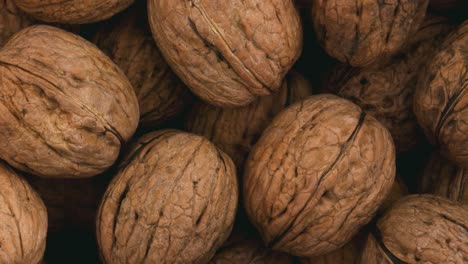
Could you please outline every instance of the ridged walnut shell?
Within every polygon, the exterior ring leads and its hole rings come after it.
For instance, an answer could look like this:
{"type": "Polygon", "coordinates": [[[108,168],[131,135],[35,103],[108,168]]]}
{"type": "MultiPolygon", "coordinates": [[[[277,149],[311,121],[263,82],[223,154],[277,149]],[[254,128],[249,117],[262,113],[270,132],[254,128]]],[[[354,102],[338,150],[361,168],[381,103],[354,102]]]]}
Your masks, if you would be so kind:
{"type": "Polygon", "coordinates": [[[46,208],[39,196],[29,185],[29,184],[4,163],[0,161],[0,263],[25,263],[35,264],[40,263],[44,253],[46,244],[47,222],[47,213],[46,208]]]}
{"type": "Polygon", "coordinates": [[[311,97],[288,108],[278,115],[264,132],[250,154],[246,164],[243,187],[246,211],[250,219],[260,232],[264,241],[274,249],[286,252],[293,255],[310,257],[325,254],[344,246],[373,216],[389,192],[395,177],[395,152],[390,133],[377,121],[351,102],[335,96],[326,94],[311,97]]]}
{"type": "Polygon", "coordinates": [[[208,103],[223,107],[235,107],[244,106],[254,101],[256,96],[267,95],[279,90],[284,77],[299,56],[302,49],[302,29],[299,16],[292,0],[233,0],[229,1],[219,0],[148,0],[149,19],[154,38],[170,66],[191,90],[198,96],[208,103]]]}
{"type": "Polygon", "coordinates": [[[442,154],[462,167],[468,167],[468,64],[468,20],[456,30],[448,36],[442,44],[440,50],[435,56],[426,66],[420,76],[414,99],[414,111],[420,125],[431,142],[439,146],[442,154]]]}
{"type": "Polygon", "coordinates": [[[23,12],[18,9],[15,4],[13,0],[0,0],[0,48],[16,33],[22,29],[33,24],[33,21],[23,12]]]}
{"type": "Polygon", "coordinates": [[[329,55],[341,61],[356,67],[368,66],[378,61],[385,60],[399,51],[411,35],[418,29],[424,18],[429,0],[403,0],[399,1],[365,0],[348,1],[334,0],[329,1],[321,0],[313,0],[312,17],[317,38],[329,55]]]}
{"type": "Polygon", "coordinates": [[[131,5],[135,0],[68,0],[64,1],[56,0],[15,0],[16,5],[21,9],[30,15],[40,20],[47,22],[54,22],[68,24],[80,24],[91,23],[107,19],[131,5]]]}
{"type": "Polygon", "coordinates": [[[174,130],[165,130],[145,135],[133,146],[125,161],[104,195],[97,218],[97,237],[103,259],[106,263],[207,263],[228,237],[232,229],[238,201],[238,190],[235,167],[233,163],[227,155],[217,149],[212,143],[200,136],[174,130]]]}
{"type": "Polygon", "coordinates": [[[239,171],[243,170],[245,161],[251,149],[258,139],[263,131],[269,124],[275,115],[288,106],[311,95],[312,91],[310,83],[306,80],[299,73],[291,72],[287,76],[279,92],[273,95],[258,98],[255,102],[245,107],[224,109],[201,102],[196,103],[187,119],[186,126],[188,131],[204,136],[216,145],[231,157],[239,171]]]}
{"type": "Polygon", "coordinates": [[[453,263],[462,264],[468,262],[468,249],[467,245],[468,237],[468,206],[457,203],[438,197],[430,195],[412,195],[401,200],[386,213],[378,222],[372,233],[368,237],[362,258],[362,264],[366,264],[423,263],[453,263]]]}
{"type": "Polygon", "coordinates": [[[39,176],[55,178],[77,178],[93,176],[104,171],[113,164],[119,153],[122,144],[132,136],[138,123],[139,112],[137,100],[131,85],[125,76],[112,61],[94,46],[78,36],[53,27],[45,26],[33,26],[18,32],[0,51],[0,157],[16,168],[39,176]]]}
{"type": "Polygon", "coordinates": [[[155,127],[181,113],[192,99],[189,91],[172,71],[165,61],[155,43],[149,28],[146,15],[141,13],[144,9],[132,8],[125,16],[121,17],[117,21],[101,27],[93,38],[93,42],[111,58],[123,71],[129,79],[133,87],[138,98],[140,109],[140,125],[144,127],[155,127]]]}

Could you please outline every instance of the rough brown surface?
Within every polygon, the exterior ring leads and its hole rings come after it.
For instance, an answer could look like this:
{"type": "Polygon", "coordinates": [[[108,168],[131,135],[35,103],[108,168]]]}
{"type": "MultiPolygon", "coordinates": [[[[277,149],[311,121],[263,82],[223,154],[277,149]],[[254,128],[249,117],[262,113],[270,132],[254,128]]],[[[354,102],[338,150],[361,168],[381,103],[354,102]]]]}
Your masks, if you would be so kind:
{"type": "Polygon", "coordinates": [[[382,125],[351,102],[332,95],[318,95],[291,106],[278,115],[264,132],[252,151],[247,161],[243,187],[244,192],[245,206],[250,219],[260,232],[264,241],[273,248],[299,256],[316,256],[328,253],[346,244],[372,217],[389,192],[395,177],[395,153],[390,134],[382,125]]]}
{"type": "Polygon", "coordinates": [[[389,193],[382,204],[379,209],[379,212],[382,213],[386,211],[388,209],[396,202],[402,198],[406,195],[408,195],[408,190],[406,186],[399,176],[395,177],[395,180],[389,193]]]}
{"type": "Polygon", "coordinates": [[[0,0],[0,47],[2,47],[9,39],[12,36],[17,32],[26,27],[32,24],[34,22],[30,18],[17,8],[13,1],[14,0],[0,0]]]}
{"type": "Polygon", "coordinates": [[[446,38],[442,45],[440,50],[430,62],[424,67],[424,71],[420,76],[414,100],[414,111],[419,122],[431,142],[439,146],[442,154],[462,167],[468,167],[468,58],[467,54],[468,50],[468,20],[446,38]]]}
{"type": "Polygon", "coordinates": [[[419,191],[422,193],[429,193],[444,197],[454,201],[468,203],[468,170],[457,166],[444,158],[437,153],[434,153],[428,162],[421,177],[419,184],[419,191]]]}
{"type": "Polygon", "coordinates": [[[47,218],[47,212],[43,202],[34,190],[25,181],[3,162],[0,162],[0,263],[28,263],[35,264],[40,263],[46,246],[47,218]]]}
{"type": "Polygon", "coordinates": [[[13,37],[0,52],[0,137],[0,157],[17,168],[39,176],[58,178],[68,177],[73,178],[93,176],[104,171],[113,164],[117,157],[122,143],[131,137],[138,123],[138,103],[130,83],[116,65],[93,45],[79,37],[56,28],[45,26],[34,26],[23,30],[13,37]]]}
{"type": "Polygon", "coordinates": [[[49,0],[15,0],[16,5],[21,9],[32,16],[40,20],[48,22],[54,22],[70,24],[82,24],[95,22],[107,19],[126,8],[134,2],[134,0],[69,0],[65,1],[49,0]]]}
{"type": "Polygon", "coordinates": [[[138,140],[123,163],[121,169],[106,191],[98,215],[97,225],[98,239],[103,260],[107,263],[207,263],[216,251],[228,237],[233,225],[238,199],[238,189],[234,164],[227,155],[220,151],[209,141],[199,136],[174,130],[165,130],[148,134],[138,140]]]}
{"type": "Polygon", "coordinates": [[[408,151],[420,142],[423,136],[413,112],[413,96],[416,89],[418,74],[423,65],[428,61],[435,52],[442,39],[451,28],[443,18],[431,17],[426,20],[415,35],[411,37],[406,49],[386,63],[365,68],[354,68],[343,64],[337,67],[331,75],[326,85],[327,89],[358,104],[368,113],[375,117],[388,128],[392,135],[397,151],[408,151]]]}
{"type": "Polygon", "coordinates": [[[239,170],[243,170],[244,163],[251,149],[275,115],[291,104],[303,99],[312,94],[312,89],[309,82],[302,77],[299,73],[291,72],[287,76],[283,85],[279,92],[273,95],[258,98],[255,102],[245,107],[229,109],[225,109],[217,107],[201,102],[196,103],[187,119],[186,126],[189,131],[204,136],[209,139],[232,158],[239,170]]]}
{"type": "Polygon", "coordinates": [[[349,1],[333,0],[329,1],[321,0],[313,0],[312,16],[316,33],[318,40],[327,52],[334,58],[358,67],[367,66],[377,61],[384,60],[396,53],[404,45],[407,40],[418,28],[424,18],[429,0],[363,0],[349,1]]]}
{"type": "Polygon", "coordinates": [[[229,1],[215,0],[152,0],[148,1],[150,25],[154,36],[168,63],[194,93],[207,102],[219,106],[244,106],[252,102],[259,95],[267,95],[279,90],[285,75],[299,56],[302,48],[302,30],[299,16],[292,0],[233,0],[229,1]]]}
{"type": "Polygon", "coordinates": [[[428,195],[413,195],[405,198],[395,205],[379,220],[373,233],[369,235],[363,255],[362,264],[371,264],[380,263],[384,264],[405,263],[415,263],[433,264],[446,263],[463,264],[468,262],[468,206],[456,203],[439,197],[428,195]]]}

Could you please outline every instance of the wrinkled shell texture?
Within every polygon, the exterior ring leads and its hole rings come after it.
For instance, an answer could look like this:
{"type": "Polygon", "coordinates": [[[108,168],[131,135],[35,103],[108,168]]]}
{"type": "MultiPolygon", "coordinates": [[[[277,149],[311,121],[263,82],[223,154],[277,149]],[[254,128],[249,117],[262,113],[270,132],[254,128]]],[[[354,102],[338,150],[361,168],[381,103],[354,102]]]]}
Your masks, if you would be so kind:
{"type": "Polygon", "coordinates": [[[398,152],[409,150],[419,143],[423,136],[413,112],[413,96],[416,89],[419,69],[424,65],[435,51],[442,38],[451,27],[442,18],[431,18],[426,21],[407,44],[408,48],[403,52],[392,58],[389,63],[360,69],[347,66],[343,64],[336,68],[327,84],[328,88],[341,96],[354,102],[376,118],[390,130],[398,152]]]}
{"type": "Polygon", "coordinates": [[[149,19],[153,35],[167,61],[177,74],[194,93],[208,103],[220,106],[244,106],[254,101],[255,97],[259,95],[267,95],[279,90],[285,75],[299,56],[302,49],[302,31],[300,19],[292,0],[233,0],[229,1],[215,0],[149,0],[148,5],[149,19]]]}
{"type": "Polygon", "coordinates": [[[44,253],[46,243],[47,221],[47,212],[44,204],[37,193],[25,181],[3,162],[0,162],[0,263],[27,263],[36,264],[40,262],[44,253]]]}
{"type": "Polygon", "coordinates": [[[287,76],[280,91],[274,95],[261,97],[251,104],[245,107],[224,109],[201,102],[196,103],[187,119],[186,126],[189,131],[206,137],[232,158],[239,170],[242,170],[246,159],[251,149],[275,115],[291,104],[312,95],[312,89],[310,83],[302,77],[299,73],[291,72],[287,76]]]}
{"type": "Polygon", "coordinates": [[[428,193],[447,198],[451,200],[466,203],[468,203],[468,169],[461,168],[437,154],[433,154],[433,155],[427,164],[422,175],[419,188],[421,193],[428,193]]]}
{"type": "Polygon", "coordinates": [[[133,87],[138,98],[140,109],[140,122],[143,127],[154,127],[181,113],[184,109],[185,105],[189,103],[191,98],[189,91],[172,71],[165,61],[155,43],[147,24],[147,19],[145,15],[138,12],[140,9],[131,9],[132,12],[127,14],[119,20],[109,25],[102,26],[92,41],[111,58],[124,72],[129,79],[133,87]]]}
{"type": "Polygon", "coordinates": [[[468,249],[467,245],[468,237],[468,206],[430,195],[413,195],[401,200],[384,215],[377,223],[377,229],[380,236],[373,234],[369,235],[362,257],[362,264],[371,264],[380,263],[384,264],[403,263],[422,263],[427,264],[450,263],[463,264],[468,262],[468,249]]]}
{"type": "Polygon", "coordinates": [[[377,61],[385,59],[394,54],[402,47],[407,40],[418,28],[424,18],[429,0],[365,0],[349,1],[333,0],[329,1],[321,0],[313,0],[312,16],[317,37],[323,47],[332,57],[357,67],[367,66],[377,61]]]}
{"type": "Polygon", "coordinates": [[[26,15],[16,7],[12,0],[0,0],[0,47],[2,47],[9,39],[11,37],[16,33],[22,29],[28,26],[33,24],[33,21],[26,15]]]}
{"type": "Polygon", "coordinates": [[[98,215],[97,225],[98,239],[104,261],[109,263],[205,263],[209,261],[216,251],[224,242],[231,232],[238,201],[238,189],[234,165],[228,156],[220,151],[207,140],[199,136],[173,130],[165,130],[148,134],[140,138],[124,162],[122,168],[106,191],[98,215]]]}
{"type": "Polygon", "coordinates": [[[264,241],[274,249],[290,253],[297,256],[316,256],[328,253],[346,244],[372,217],[389,192],[395,177],[395,152],[390,133],[377,121],[351,102],[332,95],[318,95],[296,104],[279,114],[265,131],[253,149],[247,161],[243,187],[246,210],[250,219],[260,232],[264,241]]]}
{"type": "Polygon", "coordinates": [[[69,24],[82,24],[95,22],[104,20],[125,9],[135,1],[133,0],[69,0],[65,1],[55,0],[14,0],[17,6],[24,11],[37,19],[48,22],[55,22],[69,24]]]}
{"type": "Polygon", "coordinates": [[[0,156],[12,166],[39,176],[58,178],[74,178],[94,176],[110,167],[117,158],[122,143],[129,139],[134,132],[138,123],[138,103],[130,83],[116,65],[93,45],[74,35],[53,27],[45,26],[34,26],[23,30],[13,37],[0,52],[0,143],[0,156]]]}
{"type": "Polygon", "coordinates": [[[441,49],[430,62],[426,66],[419,80],[414,100],[414,111],[419,122],[431,142],[439,145],[442,153],[448,158],[462,167],[468,167],[468,55],[468,22],[465,22],[442,43],[441,49]]]}

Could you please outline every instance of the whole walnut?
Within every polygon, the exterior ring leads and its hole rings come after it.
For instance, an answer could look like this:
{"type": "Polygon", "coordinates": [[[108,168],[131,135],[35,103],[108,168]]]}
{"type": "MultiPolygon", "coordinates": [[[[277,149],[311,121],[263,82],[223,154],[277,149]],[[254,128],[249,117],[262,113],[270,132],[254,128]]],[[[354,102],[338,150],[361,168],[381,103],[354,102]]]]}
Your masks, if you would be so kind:
{"type": "Polygon", "coordinates": [[[97,216],[97,236],[103,260],[107,263],[207,263],[216,251],[228,237],[232,229],[238,201],[238,190],[235,167],[231,159],[203,137],[174,130],[165,130],[148,134],[138,140],[122,163],[121,168],[106,191],[97,216]]]}
{"type": "Polygon", "coordinates": [[[326,85],[327,89],[358,104],[368,113],[375,117],[388,128],[395,142],[396,149],[400,152],[410,150],[419,143],[423,137],[422,132],[413,113],[413,96],[416,88],[419,70],[435,52],[446,32],[451,28],[443,18],[431,17],[424,22],[415,35],[411,37],[405,50],[392,58],[390,62],[365,68],[354,68],[343,64],[338,66],[331,75],[326,85]]]}
{"type": "Polygon", "coordinates": [[[0,0],[0,48],[16,33],[22,29],[33,24],[33,21],[24,13],[17,8],[13,0],[0,0]]]}
{"type": "Polygon", "coordinates": [[[0,161],[0,257],[0,263],[27,263],[36,264],[40,263],[44,253],[46,244],[47,222],[47,212],[43,202],[34,190],[30,187],[28,183],[24,180],[10,168],[4,162],[0,161]]]}
{"type": "Polygon", "coordinates": [[[356,67],[368,66],[378,61],[384,60],[393,55],[400,50],[410,36],[418,29],[424,18],[429,0],[411,0],[391,1],[369,0],[343,1],[336,0],[330,1],[314,0],[312,7],[312,17],[317,38],[320,43],[330,56],[356,67]]]}
{"type": "Polygon", "coordinates": [[[264,241],[273,249],[283,251],[293,255],[310,257],[326,254],[343,246],[370,220],[390,191],[395,175],[395,152],[390,133],[374,118],[349,101],[332,95],[325,94],[311,97],[288,108],[278,115],[264,132],[252,151],[246,163],[243,188],[246,211],[250,219],[259,231],[264,241]]]}
{"type": "Polygon", "coordinates": [[[437,153],[434,153],[428,162],[421,177],[419,184],[419,192],[424,193],[429,193],[444,197],[454,201],[465,203],[468,203],[468,169],[459,167],[444,158],[437,153]]]}
{"type": "Polygon", "coordinates": [[[468,167],[468,62],[468,20],[456,30],[448,36],[442,44],[439,52],[429,62],[424,69],[420,76],[414,99],[414,111],[420,125],[431,142],[438,145],[442,154],[462,167],[468,167]]]}
{"type": "Polygon", "coordinates": [[[299,56],[302,49],[302,29],[300,18],[292,0],[271,0],[267,1],[249,0],[196,0],[185,1],[179,0],[148,0],[148,10],[150,25],[157,43],[168,63],[177,74],[194,93],[208,103],[222,107],[235,107],[244,106],[254,101],[257,96],[271,94],[279,90],[284,77],[299,56]]]}
{"type": "Polygon", "coordinates": [[[468,236],[468,206],[430,195],[411,195],[401,200],[396,204],[379,220],[372,233],[368,237],[362,257],[362,264],[372,264],[379,263],[383,264],[404,263],[457,263],[464,264],[468,259],[468,250],[467,246],[468,236]]]}
{"type": "Polygon", "coordinates": [[[38,19],[47,22],[55,22],[69,24],[80,24],[91,23],[107,19],[131,5],[135,0],[68,0],[64,1],[50,0],[15,0],[16,5],[25,12],[38,19]]]}
{"type": "Polygon", "coordinates": [[[246,159],[251,149],[275,115],[288,106],[311,95],[312,91],[311,85],[303,76],[296,72],[290,72],[287,76],[279,92],[272,95],[258,98],[255,102],[245,107],[224,109],[201,102],[196,103],[187,119],[186,126],[188,131],[204,136],[209,139],[232,158],[239,171],[242,170],[246,159]]]}
{"type": "Polygon", "coordinates": [[[77,178],[93,176],[104,171],[113,164],[119,153],[122,144],[131,137],[137,126],[139,113],[137,100],[129,81],[116,65],[93,45],[78,36],[50,26],[34,26],[25,29],[16,34],[0,51],[0,157],[16,168],[39,176],[55,178],[77,178]]]}
{"type": "Polygon", "coordinates": [[[138,98],[140,109],[140,124],[144,127],[155,127],[181,113],[191,100],[190,92],[172,71],[165,61],[155,43],[149,29],[146,15],[139,8],[132,8],[125,15],[113,23],[101,26],[97,33],[93,38],[93,42],[111,58],[123,71],[129,79],[133,87],[138,98]]]}

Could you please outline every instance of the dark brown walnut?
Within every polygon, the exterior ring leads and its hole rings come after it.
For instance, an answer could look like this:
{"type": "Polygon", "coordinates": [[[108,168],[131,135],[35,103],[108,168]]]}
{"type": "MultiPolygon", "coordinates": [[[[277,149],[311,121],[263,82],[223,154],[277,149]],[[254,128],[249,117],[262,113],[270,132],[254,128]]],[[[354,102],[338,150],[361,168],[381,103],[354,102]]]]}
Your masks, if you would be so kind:
{"type": "Polygon", "coordinates": [[[448,36],[442,44],[440,51],[430,61],[426,66],[420,76],[414,99],[414,111],[420,125],[431,142],[438,145],[442,154],[462,167],[468,167],[468,64],[468,21],[466,21],[456,30],[448,36]]]}
{"type": "Polygon", "coordinates": [[[454,201],[465,203],[468,203],[468,169],[461,168],[441,156],[437,153],[434,153],[426,166],[419,182],[419,192],[424,193],[429,193],[444,197],[454,201]]]}
{"type": "Polygon", "coordinates": [[[163,58],[153,39],[149,29],[146,14],[139,9],[132,8],[132,10],[116,22],[109,25],[102,26],[94,37],[93,42],[107,54],[124,72],[131,82],[139,101],[140,109],[140,124],[144,127],[154,127],[174,117],[182,112],[192,99],[189,91],[172,71],[163,58]]]}
{"type": "Polygon", "coordinates": [[[228,237],[232,229],[238,201],[238,190],[235,167],[231,159],[203,137],[174,130],[164,130],[145,135],[137,141],[122,164],[120,170],[106,191],[99,210],[97,220],[97,236],[103,260],[107,263],[207,263],[228,237]]]}
{"type": "Polygon", "coordinates": [[[10,168],[4,162],[0,161],[0,263],[28,263],[35,264],[40,263],[44,253],[46,244],[47,222],[47,212],[43,202],[37,193],[30,187],[28,183],[24,180],[10,168]]]}
{"type": "Polygon", "coordinates": [[[403,0],[399,1],[369,0],[344,1],[338,0],[326,1],[322,0],[313,0],[312,16],[317,39],[330,56],[356,67],[368,66],[378,61],[385,60],[399,51],[411,35],[418,29],[424,18],[429,0],[403,0]]]}
{"type": "Polygon", "coordinates": [[[395,152],[390,133],[374,118],[349,101],[332,95],[325,94],[311,97],[288,108],[278,115],[264,132],[250,154],[246,163],[243,188],[246,211],[250,219],[259,231],[264,241],[274,249],[286,252],[293,255],[311,257],[325,254],[344,246],[373,216],[389,192],[395,177],[395,152]]]}
{"type": "Polygon", "coordinates": [[[243,169],[244,163],[251,149],[275,115],[291,104],[312,95],[312,89],[310,83],[302,76],[296,72],[291,72],[287,76],[279,92],[273,95],[258,98],[255,102],[245,107],[226,109],[214,106],[201,102],[196,103],[188,117],[186,123],[188,131],[205,136],[231,157],[239,170],[243,169]]]}
{"type": "Polygon", "coordinates": [[[407,188],[403,181],[402,181],[400,177],[396,176],[393,184],[389,194],[387,196],[382,204],[379,209],[379,212],[382,213],[389,209],[394,203],[401,199],[409,193],[407,188]]]}
{"type": "Polygon", "coordinates": [[[457,8],[466,8],[466,1],[464,0],[430,0],[429,4],[432,9],[436,11],[440,11],[444,12],[462,10],[457,8]]]}
{"type": "Polygon", "coordinates": [[[392,58],[388,63],[362,68],[354,68],[343,64],[337,67],[331,75],[326,85],[327,89],[358,104],[368,113],[375,117],[388,128],[394,140],[397,151],[408,151],[418,144],[423,136],[419,126],[413,113],[413,96],[416,89],[418,74],[421,68],[435,52],[445,34],[451,28],[444,19],[432,17],[425,21],[416,34],[412,36],[405,50],[392,58]]]}
{"type": "Polygon", "coordinates": [[[79,178],[93,176],[104,171],[113,164],[119,153],[122,144],[132,136],[138,123],[138,102],[129,81],[116,65],[93,45],[79,37],[59,29],[47,26],[33,26],[18,32],[0,51],[0,137],[0,157],[15,167],[39,176],[54,178],[79,178]]]}
{"type": "Polygon", "coordinates": [[[271,94],[279,90],[285,75],[300,55],[302,48],[302,30],[299,16],[292,0],[233,0],[229,1],[215,0],[149,0],[148,5],[149,19],[154,38],[170,66],[192,91],[207,103],[223,107],[235,107],[244,106],[254,101],[256,96],[271,94]]]}
{"type": "Polygon", "coordinates": [[[453,202],[439,197],[428,195],[411,195],[401,200],[386,213],[378,222],[368,237],[362,258],[362,264],[373,264],[377,263],[386,264],[406,263],[411,264],[422,263],[426,264],[451,263],[463,264],[468,262],[468,206],[453,202]]]}
{"type": "Polygon", "coordinates": [[[82,24],[95,22],[107,19],[131,5],[135,0],[69,0],[65,1],[49,0],[15,0],[16,5],[21,9],[30,15],[40,20],[47,22],[53,22],[69,24],[82,24]]]}
{"type": "Polygon", "coordinates": [[[0,0],[0,47],[2,47],[9,39],[12,36],[17,32],[26,27],[32,24],[33,22],[28,16],[18,9],[12,0],[0,0]]]}

